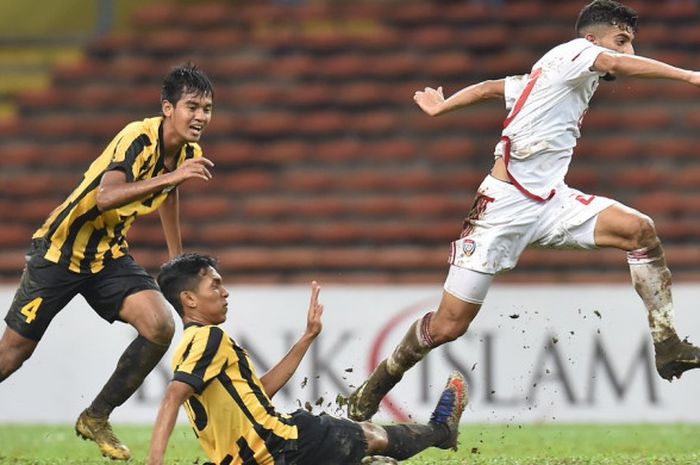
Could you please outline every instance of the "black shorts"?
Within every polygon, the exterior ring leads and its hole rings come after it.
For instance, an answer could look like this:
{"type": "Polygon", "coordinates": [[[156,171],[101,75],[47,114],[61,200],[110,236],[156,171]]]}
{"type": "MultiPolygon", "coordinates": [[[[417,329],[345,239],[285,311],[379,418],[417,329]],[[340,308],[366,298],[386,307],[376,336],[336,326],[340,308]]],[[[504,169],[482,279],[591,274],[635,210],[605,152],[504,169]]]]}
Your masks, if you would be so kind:
{"type": "Polygon", "coordinates": [[[111,323],[118,319],[123,300],[128,296],[142,290],[160,290],[154,279],[128,255],[105,263],[105,267],[96,274],[84,274],[71,272],[65,267],[42,258],[47,250],[45,241],[40,239],[33,242],[26,258],[26,265],[13,301],[5,319],[7,326],[27,338],[37,341],[41,339],[52,320],[77,294],[81,294],[92,308],[104,319],[111,323]]]}
{"type": "Polygon", "coordinates": [[[297,450],[287,452],[288,463],[296,465],[359,465],[367,450],[367,443],[361,427],[358,423],[345,419],[337,418],[327,414],[314,415],[304,410],[298,410],[292,414],[292,420],[298,428],[298,437],[297,450]]]}

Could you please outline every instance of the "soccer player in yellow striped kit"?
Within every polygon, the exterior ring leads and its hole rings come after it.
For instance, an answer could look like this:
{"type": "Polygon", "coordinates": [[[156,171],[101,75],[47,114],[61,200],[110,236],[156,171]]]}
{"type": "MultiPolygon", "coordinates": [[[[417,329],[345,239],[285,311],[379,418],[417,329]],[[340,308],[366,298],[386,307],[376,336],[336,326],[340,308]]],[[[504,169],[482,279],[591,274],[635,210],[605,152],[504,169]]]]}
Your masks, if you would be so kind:
{"type": "Polygon", "coordinates": [[[313,283],[305,331],[297,342],[275,366],[258,379],[247,352],[217,326],[226,320],[228,294],[213,258],[197,254],[184,254],[163,265],[158,281],[164,295],[182,318],[185,331],[173,357],[173,376],[160,407],[154,428],[147,465],[163,465],[166,447],[176,420],[179,407],[183,404],[189,420],[202,448],[210,460],[220,465],[359,465],[366,456],[373,463],[390,463],[408,458],[429,447],[456,448],[459,422],[467,401],[466,383],[459,372],[452,372],[428,424],[407,424],[380,426],[368,422],[360,423],[327,415],[314,415],[302,409],[288,415],[277,412],[270,400],[291,378],[309,347],[321,331],[323,307],[318,301],[320,287],[313,283]]]}
{"type": "Polygon", "coordinates": [[[161,115],[130,123],[121,130],[85,173],[80,183],[64,202],[52,212],[44,224],[34,235],[20,284],[5,320],[7,326],[0,340],[0,383],[17,370],[31,355],[54,317],[79,293],[103,319],[111,323],[118,320],[129,323],[139,334],[122,355],[113,374],[90,406],[81,413],[76,424],[76,434],[97,443],[103,455],[115,460],[129,460],[130,450],[115,437],[108,420],[109,414],[132,395],[166,352],[174,332],[174,322],[166,302],[153,278],[129,256],[126,234],[137,217],[159,210],[170,257],[182,253],[177,186],[191,179],[210,180],[212,163],[204,157],[197,142],[211,119],[213,99],[213,88],[208,78],[192,64],[174,68],[164,79],[161,90],[161,115]]]}

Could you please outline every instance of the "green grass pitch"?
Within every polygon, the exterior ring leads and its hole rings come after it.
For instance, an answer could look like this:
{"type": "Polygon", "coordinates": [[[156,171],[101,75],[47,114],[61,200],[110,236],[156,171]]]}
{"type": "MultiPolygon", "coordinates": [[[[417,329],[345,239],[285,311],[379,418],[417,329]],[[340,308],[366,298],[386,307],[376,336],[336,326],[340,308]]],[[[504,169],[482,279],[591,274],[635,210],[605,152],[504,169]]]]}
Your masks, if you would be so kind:
{"type": "MultiPolygon", "coordinates": [[[[700,425],[469,425],[462,428],[460,435],[460,448],[458,452],[429,450],[404,463],[411,465],[451,465],[462,464],[485,465],[583,465],[700,464],[700,425]]],[[[0,425],[0,465],[103,465],[114,463],[100,457],[95,444],[77,439],[71,426],[0,425]]],[[[184,426],[178,426],[171,439],[166,462],[173,465],[201,464],[205,460],[191,430],[184,426]]],[[[133,458],[129,465],[142,465],[146,457],[151,430],[150,426],[127,426],[117,425],[114,432],[131,447],[133,458]]]]}

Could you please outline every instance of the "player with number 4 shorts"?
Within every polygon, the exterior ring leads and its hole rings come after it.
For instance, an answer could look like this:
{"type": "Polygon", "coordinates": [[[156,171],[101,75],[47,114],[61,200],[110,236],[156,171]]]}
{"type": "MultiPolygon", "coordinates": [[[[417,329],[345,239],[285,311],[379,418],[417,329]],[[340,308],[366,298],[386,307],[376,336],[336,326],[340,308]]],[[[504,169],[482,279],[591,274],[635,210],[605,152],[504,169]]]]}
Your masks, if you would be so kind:
{"type": "MultiPolygon", "coordinates": [[[[85,172],[80,183],[62,204],[57,207],[33,236],[20,283],[5,320],[7,325],[0,341],[0,383],[17,370],[31,355],[55,316],[78,294],[107,322],[121,321],[129,324],[139,333],[122,354],[113,373],[93,402],[79,416],[74,428],[80,437],[94,441],[103,455],[115,460],[129,460],[131,451],[115,436],[108,419],[112,411],[132,395],[166,352],[174,332],[174,321],[154,279],[130,257],[126,234],[137,218],[158,210],[169,253],[174,257],[182,252],[179,218],[178,185],[192,179],[210,180],[212,162],[203,157],[198,141],[211,118],[213,91],[210,80],[191,63],[173,69],[164,79],[161,88],[161,115],[130,123],[119,132],[85,172]]],[[[90,330],[86,328],[73,328],[76,344],[80,344],[80,334],[90,330]]]]}

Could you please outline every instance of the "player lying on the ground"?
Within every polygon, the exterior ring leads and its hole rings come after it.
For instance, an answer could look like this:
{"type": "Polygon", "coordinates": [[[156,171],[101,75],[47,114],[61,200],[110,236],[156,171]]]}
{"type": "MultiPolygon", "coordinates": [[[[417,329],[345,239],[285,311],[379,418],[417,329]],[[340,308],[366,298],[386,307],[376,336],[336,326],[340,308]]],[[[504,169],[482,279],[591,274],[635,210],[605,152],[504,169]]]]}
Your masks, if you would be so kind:
{"type": "Polygon", "coordinates": [[[430,312],[413,324],[390,356],[379,364],[369,378],[349,398],[349,416],[356,420],[368,420],[377,411],[380,401],[405,373],[431,350],[464,334],[480,309],[495,274],[512,269],[526,247],[593,249],[611,247],[626,251],[633,284],[646,307],[656,355],[656,368],[661,377],[670,381],[690,369],[700,367],[700,348],[680,340],[674,326],[670,273],[652,219],[609,198],[585,194],[566,185],[564,180],[579,134],[579,126],[601,77],[610,80],[619,76],[676,80],[700,86],[700,73],[677,68],[654,60],[635,56],[632,44],[636,32],[637,16],[634,11],[613,0],[597,0],[583,7],[576,24],[577,38],[555,47],[536,62],[528,75],[484,82],[465,88],[445,101],[441,88],[415,92],[414,100],[428,115],[437,115],[487,99],[503,98],[510,113],[505,121],[501,139],[496,147],[494,166],[479,188],[460,239],[452,243],[451,264],[440,305],[435,313],[430,312]]]}
{"type": "MultiPolygon", "coordinates": [[[[7,326],[0,340],[0,383],[17,370],[32,354],[53,319],[77,294],[81,294],[95,311],[108,322],[121,321],[133,326],[139,334],[122,354],[113,373],[91,405],[82,412],[74,426],[78,434],[97,443],[103,455],[115,460],[128,460],[131,452],[114,434],[108,419],[113,410],[124,403],[137,389],[167,351],[174,332],[174,321],[154,279],[130,256],[126,238],[128,231],[137,218],[158,209],[170,257],[182,253],[179,219],[178,185],[193,179],[210,180],[213,163],[204,157],[197,142],[211,119],[213,92],[211,81],[195,66],[190,64],[173,69],[163,80],[161,88],[161,115],[130,123],[120,131],[84,174],[81,182],[62,204],[54,210],[41,228],[35,232],[19,287],[5,319],[7,326]]],[[[81,328],[73,328],[78,335],[81,328]]]]}
{"type": "Polygon", "coordinates": [[[270,400],[290,379],[311,344],[321,331],[323,306],[318,303],[319,285],[313,282],[306,329],[300,339],[280,361],[259,379],[245,350],[236,344],[218,325],[226,320],[228,292],[224,287],[213,258],[196,254],[184,254],[163,265],[158,281],[164,295],[182,318],[185,331],[173,357],[174,376],[162,401],[153,432],[147,465],[163,464],[166,447],[176,420],[178,409],[183,403],[189,420],[207,456],[216,464],[264,464],[285,463],[300,465],[334,464],[347,465],[360,464],[363,457],[377,454],[401,460],[408,458],[431,446],[447,449],[456,448],[459,422],[468,399],[464,378],[457,372],[451,374],[428,424],[404,424],[381,427],[370,423],[360,423],[323,414],[318,416],[301,409],[289,415],[277,413],[270,400]]]}

